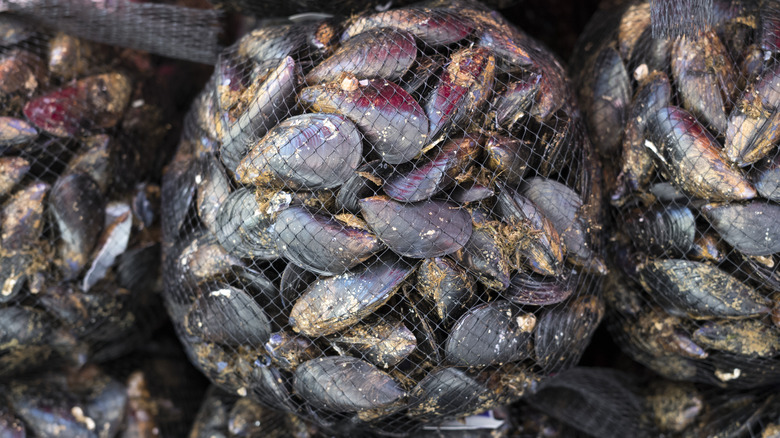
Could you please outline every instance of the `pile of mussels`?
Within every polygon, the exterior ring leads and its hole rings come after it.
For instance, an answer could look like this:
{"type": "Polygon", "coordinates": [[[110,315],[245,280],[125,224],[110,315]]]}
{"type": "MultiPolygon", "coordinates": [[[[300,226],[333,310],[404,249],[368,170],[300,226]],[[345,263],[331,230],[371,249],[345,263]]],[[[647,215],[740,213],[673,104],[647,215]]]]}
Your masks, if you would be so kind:
{"type": "Polygon", "coordinates": [[[196,386],[204,380],[189,363],[174,339],[168,338],[172,342],[152,343],[151,347],[99,367],[91,364],[82,367],[33,373],[0,382],[0,436],[12,438],[39,437],[128,438],[185,437],[198,408],[197,402],[203,391],[196,386]]]}
{"type": "Polygon", "coordinates": [[[47,35],[0,14],[0,376],[29,370],[49,359],[63,360],[72,365],[83,364],[86,359],[107,360],[130,349],[162,317],[156,291],[160,291],[159,186],[151,183],[157,151],[167,132],[161,107],[153,103],[147,84],[155,73],[148,54],[100,46],[63,34],[47,35]]]}
{"type": "Polygon", "coordinates": [[[597,290],[606,268],[599,251],[600,175],[561,67],[551,54],[496,13],[474,2],[432,2],[339,20],[268,23],[245,36],[221,55],[211,81],[190,110],[179,150],[165,174],[162,190],[166,302],[193,362],[221,388],[277,409],[298,413],[322,426],[370,423],[389,431],[411,431],[419,424],[479,411],[517,398],[546,375],[576,363],[605,311],[597,290]]]}
{"type": "Polygon", "coordinates": [[[612,205],[614,261],[606,292],[617,314],[611,329],[633,357],[668,378],[734,386],[754,386],[780,381],[780,199],[780,25],[777,2],[714,1],[714,27],[691,37],[652,38],[649,2],[635,2],[613,15],[596,17],[581,41],[580,61],[584,66],[581,82],[583,108],[595,146],[603,156],[621,156],[611,167],[605,162],[605,184],[612,205]]]}

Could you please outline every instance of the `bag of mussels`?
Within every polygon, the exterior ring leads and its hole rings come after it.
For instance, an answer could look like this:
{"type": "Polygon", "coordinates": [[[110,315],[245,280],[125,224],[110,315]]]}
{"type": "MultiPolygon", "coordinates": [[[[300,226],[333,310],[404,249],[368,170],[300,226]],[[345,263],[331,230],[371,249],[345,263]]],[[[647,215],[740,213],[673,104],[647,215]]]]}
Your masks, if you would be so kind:
{"type": "Polygon", "coordinates": [[[643,367],[637,367],[629,373],[617,368],[596,368],[576,367],[547,380],[533,397],[525,398],[526,402],[588,436],[603,437],[733,437],[767,438],[776,437],[780,429],[780,402],[777,385],[745,390],[725,389],[702,383],[678,382],[663,378],[643,367]]]}
{"type": "Polygon", "coordinates": [[[206,387],[204,378],[188,361],[178,341],[172,334],[161,341],[155,339],[133,353],[97,366],[93,364],[61,369],[48,369],[0,381],[0,437],[81,437],[88,438],[109,437],[126,438],[149,437],[185,437],[198,409],[198,405],[206,387]]]}
{"type": "Polygon", "coordinates": [[[299,414],[326,431],[355,426],[402,434],[446,418],[463,416],[518,399],[546,376],[576,364],[604,312],[599,283],[606,269],[601,257],[599,170],[560,63],[545,49],[498,14],[474,2],[433,2],[350,18],[273,24],[255,29],[222,53],[211,81],[190,109],[179,148],[162,181],[165,302],[193,362],[220,388],[276,409],[299,414]]]}
{"type": "Polygon", "coordinates": [[[166,107],[155,99],[171,80],[172,69],[160,70],[148,54],[91,43],[65,34],[50,34],[4,14],[0,18],[0,245],[0,376],[29,371],[51,359],[51,363],[78,365],[86,360],[105,361],[134,348],[165,316],[158,293],[162,288],[160,277],[159,210],[160,188],[154,177],[160,173],[166,136],[171,137],[166,107]]]}
{"type": "Polygon", "coordinates": [[[652,38],[651,9],[649,2],[630,2],[624,8],[595,16],[581,40],[574,65],[581,65],[580,100],[593,142],[600,155],[620,158],[604,162],[604,182],[610,206],[611,271],[604,294],[611,306],[610,330],[631,356],[667,378],[731,386],[752,387],[780,381],[780,270],[780,189],[780,18],[778,2],[751,2],[716,0],[713,4],[713,25],[684,37],[652,38]]]}

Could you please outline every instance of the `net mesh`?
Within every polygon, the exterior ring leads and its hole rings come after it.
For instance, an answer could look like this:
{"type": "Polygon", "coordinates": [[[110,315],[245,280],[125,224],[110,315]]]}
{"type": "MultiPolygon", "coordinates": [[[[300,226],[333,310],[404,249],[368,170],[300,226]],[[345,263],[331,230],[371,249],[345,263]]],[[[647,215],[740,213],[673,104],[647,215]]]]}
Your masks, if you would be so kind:
{"type": "Polygon", "coordinates": [[[601,12],[583,34],[572,62],[582,68],[578,81],[582,106],[594,145],[604,159],[604,189],[610,204],[608,260],[612,268],[605,284],[605,297],[609,305],[609,328],[620,345],[637,360],[669,379],[694,381],[720,386],[750,388],[774,384],[780,380],[778,298],[778,257],[780,234],[777,218],[778,132],[780,94],[778,52],[777,2],[714,1],[712,29],[697,34],[674,38],[652,38],[650,3],[633,1],[619,9],[601,12]]]}
{"type": "Polygon", "coordinates": [[[167,4],[126,0],[9,0],[2,3],[2,10],[24,19],[36,26],[42,26],[92,41],[150,52],[158,55],[190,61],[213,64],[220,49],[218,43],[220,11],[209,8],[186,7],[176,4],[167,4]]]}
{"type": "Polygon", "coordinates": [[[89,437],[181,437],[186,435],[194,419],[206,386],[206,380],[188,361],[171,328],[167,328],[155,339],[133,353],[99,366],[91,364],[80,367],[50,369],[2,380],[0,402],[0,435],[12,437],[36,436],[89,437]]]}
{"type": "Polygon", "coordinates": [[[600,171],[559,61],[551,53],[496,13],[477,3],[436,1],[338,19],[287,22],[276,20],[251,32],[221,54],[213,76],[190,110],[177,154],[165,173],[162,189],[166,305],[192,361],[220,388],[278,410],[299,414],[325,431],[368,429],[371,433],[401,435],[447,419],[475,413],[533,392],[541,379],[575,365],[605,311],[599,292],[605,267],[601,253],[600,171]]]}
{"type": "Polygon", "coordinates": [[[180,131],[175,118],[177,108],[162,97],[161,89],[180,94],[197,69],[184,73],[181,64],[159,60],[141,52],[99,45],[62,33],[49,34],[5,14],[0,15],[0,205],[0,375],[4,378],[41,367],[78,366],[88,361],[101,362],[123,355],[143,342],[166,316],[161,300],[160,183],[162,164],[171,155],[180,131]]]}
{"type": "MultiPolygon", "coordinates": [[[[246,0],[210,0],[217,9],[258,17],[285,16],[296,14],[305,14],[310,12],[339,14],[343,16],[371,12],[380,12],[390,9],[417,3],[415,0],[335,0],[328,2],[319,2],[311,0],[295,0],[283,2],[264,0],[260,1],[246,0]]],[[[519,0],[488,0],[483,3],[492,8],[503,9],[523,2],[519,0]]]]}
{"type": "Polygon", "coordinates": [[[777,386],[773,385],[758,389],[744,390],[726,390],[707,385],[672,381],[641,369],[629,373],[613,368],[592,368],[576,367],[547,381],[537,394],[526,400],[532,406],[589,436],[684,437],[723,437],[768,438],[777,434],[780,417],[780,405],[777,400],[777,386]]]}

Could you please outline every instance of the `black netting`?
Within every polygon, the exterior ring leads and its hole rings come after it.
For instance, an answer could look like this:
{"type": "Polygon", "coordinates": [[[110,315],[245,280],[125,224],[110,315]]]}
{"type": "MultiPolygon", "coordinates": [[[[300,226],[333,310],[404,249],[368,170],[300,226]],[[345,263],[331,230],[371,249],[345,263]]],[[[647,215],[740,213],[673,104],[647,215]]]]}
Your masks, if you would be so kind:
{"type": "MultiPolygon", "coordinates": [[[[286,16],[296,14],[306,14],[312,12],[338,14],[344,16],[351,14],[377,12],[417,3],[415,0],[334,0],[326,2],[311,0],[293,0],[282,2],[271,0],[209,0],[216,8],[241,14],[252,15],[263,18],[271,16],[286,16]]],[[[523,2],[519,0],[486,0],[485,4],[493,8],[506,8],[523,2]]]]}
{"type": "Polygon", "coordinates": [[[712,29],[680,38],[652,38],[650,3],[636,2],[596,16],[581,39],[573,62],[581,67],[579,81],[583,110],[596,149],[604,158],[604,189],[611,205],[609,261],[611,268],[604,295],[610,305],[609,328],[617,340],[632,357],[668,378],[735,387],[759,387],[780,382],[780,331],[778,318],[780,230],[777,190],[780,131],[780,78],[778,2],[714,1],[712,29]]]}
{"type": "Polygon", "coordinates": [[[218,43],[220,13],[214,9],[186,7],[175,4],[167,4],[128,0],[9,0],[2,3],[2,11],[24,19],[34,26],[43,26],[96,42],[141,50],[159,55],[196,62],[213,64],[220,49],[218,43]]]}
{"type": "Polygon", "coordinates": [[[599,286],[606,269],[602,256],[600,171],[559,61],[537,42],[479,3],[434,1],[398,9],[356,15],[345,21],[336,18],[288,22],[275,20],[254,30],[221,54],[212,79],[191,108],[177,154],[165,173],[162,190],[166,304],[192,360],[218,387],[270,407],[300,415],[325,430],[340,431],[369,427],[376,434],[402,434],[509,402],[535,390],[539,381],[576,364],[605,311],[599,286]]]}
{"type": "Polygon", "coordinates": [[[168,330],[130,355],[106,363],[99,367],[91,364],[80,367],[40,370],[10,379],[4,379],[0,385],[0,436],[9,437],[182,437],[186,435],[195,417],[207,385],[206,379],[192,367],[172,331],[168,330]]]}
{"type": "Polygon", "coordinates": [[[537,394],[528,399],[528,403],[581,432],[593,437],[700,437],[767,438],[776,436],[780,423],[780,403],[776,386],[741,391],[725,390],[701,384],[674,382],[643,371],[628,373],[612,368],[574,368],[546,382],[537,394]]]}
{"type": "Polygon", "coordinates": [[[65,34],[46,34],[2,13],[0,39],[0,251],[0,370],[2,378],[39,367],[78,366],[87,360],[101,362],[116,358],[141,344],[166,316],[161,300],[160,177],[162,167],[178,137],[175,105],[163,96],[162,89],[171,96],[182,94],[197,68],[185,73],[181,64],[162,61],[141,52],[94,44],[65,34]]]}

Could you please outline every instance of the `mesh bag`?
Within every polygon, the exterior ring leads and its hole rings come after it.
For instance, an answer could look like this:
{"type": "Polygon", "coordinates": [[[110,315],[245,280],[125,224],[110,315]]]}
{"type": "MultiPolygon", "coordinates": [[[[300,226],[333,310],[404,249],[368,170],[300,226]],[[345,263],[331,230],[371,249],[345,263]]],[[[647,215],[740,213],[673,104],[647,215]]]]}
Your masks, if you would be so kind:
{"type": "Polygon", "coordinates": [[[220,49],[218,43],[220,12],[209,8],[203,8],[209,4],[204,0],[198,5],[198,0],[182,0],[178,3],[189,3],[202,8],[185,7],[178,4],[165,4],[154,2],[126,0],[6,0],[0,6],[0,10],[11,13],[16,17],[22,18],[36,26],[43,26],[96,42],[141,50],[164,56],[191,61],[213,64],[220,49]]]}
{"type": "Polygon", "coordinates": [[[126,386],[127,400],[123,424],[117,436],[122,438],[149,437],[186,437],[194,421],[208,386],[208,381],[189,361],[171,326],[167,324],[160,330],[154,332],[154,337],[132,353],[103,364],[106,373],[126,386]]]}
{"type": "Polygon", "coordinates": [[[534,407],[590,436],[599,437],[694,437],[767,438],[776,436],[780,419],[780,405],[777,398],[777,385],[751,390],[726,390],[707,385],[672,381],[647,372],[628,373],[612,368],[577,368],[567,371],[546,382],[538,392],[526,401],[534,407]]]}
{"type": "Polygon", "coordinates": [[[778,198],[780,76],[778,2],[714,1],[712,27],[693,36],[652,39],[650,4],[635,2],[595,17],[581,40],[573,62],[581,67],[580,100],[595,148],[604,158],[604,187],[611,206],[609,258],[613,266],[604,290],[611,309],[609,329],[628,354],[667,378],[738,387],[755,387],[780,381],[780,332],[778,314],[780,230],[778,198]]]}
{"type": "Polygon", "coordinates": [[[576,364],[605,308],[597,292],[605,269],[600,253],[599,172],[558,60],[529,37],[477,3],[434,2],[355,17],[347,22],[321,21],[276,24],[256,29],[221,54],[212,80],[191,108],[178,151],[162,182],[166,304],[192,360],[214,383],[232,394],[249,396],[269,407],[299,414],[328,431],[370,426],[378,433],[404,434],[446,418],[463,416],[518,399],[544,377],[576,364]]]}
{"type": "MultiPolygon", "coordinates": [[[[298,416],[269,409],[247,397],[240,397],[223,391],[213,385],[208,390],[190,432],[189,438],[244,437],[256,436],[281,437],[310,438],[325,438],[334,436],[304,421],[298,416]]],[[[573,438],[581,436],[576,430],[532,407],[521,403],[517,403],[511,407],[501,406],[492,411],[494,418],[503,421],[501,425],[493,429],[484,428],[480,429],[466,424],[458,424],[438,429],[428,428],[415,434],[422,438],[532,438],[544,437],[573,438]]],[[[370,437],[379,435],[360,433],[361,437],[365,436],[370,437]]]]}
{"type": "Polygon", "coordinates": [[[30,369],[46,363],[77,365],[87,360],[105,361],[131,350],[159,325],[165,314],[160,297],[160,185],[162,163],[177,140],[172,114],[176,109],[157,97],[162,89],[179,93],[184,85],[170,85],[181,78],[181,66],[154,61],[148,54],[93,44],[65,34],[48,34],[0,13],[0,111],[0,343],[0,377],[30,369]]]}
{"type": "Polygon", "coordinates": [[[100,368],[92,364],[83,367],[32,373],[5,380],[0,385],[0,437],[118,437],[122,438],[153,437],[182,437],[186,435],[206,386],[204,378],[190,364],[172,333],[167,337],[150,343],[136,353],[111,362],[100,368]]]}
{"type": "MultiPolygon", "coordinates": [[[[217,9],[260,17],[277,16],[285,16],[293,14],[316,12],[346,15],[356,13],[384,11],[392,7],[407,6],[416,2],[412,0],[336,0],[325,2],[310,0],[295,0],[284,2],[269,0],[210,0],[217,9]]],[[[518,3],[520,0],[486,0],[485,4],[493,8],[506,8],[518,3]]]]}
{"type": "Polygon", "coordinates": [[[223,391],[212,385],[208,390],[195,420],[190,431],[189,438],[236,437],[243,437],[262,436],[272,438],[292,437],[299,438],[324,438],[315,427],[304,422],[297,416],[289,413],[284,413],[264,407],[248,397],[240,397],[223,391]]]}

